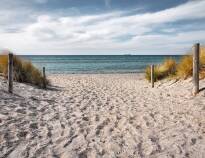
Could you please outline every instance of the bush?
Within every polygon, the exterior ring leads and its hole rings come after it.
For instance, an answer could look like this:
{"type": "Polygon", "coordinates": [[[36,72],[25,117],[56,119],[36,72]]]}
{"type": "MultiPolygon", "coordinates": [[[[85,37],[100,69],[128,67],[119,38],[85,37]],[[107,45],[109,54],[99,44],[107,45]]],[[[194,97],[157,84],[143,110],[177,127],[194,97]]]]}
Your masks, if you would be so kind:
{"type": "MultiPolygon", "coordinates": [[[[176,71],[176,64],[175,60],[174,60],[170,58],[171,59],[167,59],[160,65],[155,66],[154,71],[154,79],[155,81],[160,80],[169,76],[171,76],[175,75],[176,71]]],[[[145,71],[145,78],[150,81],[151,79],[151,68],[149,67],[147,67],[145,71]]]]}
{"type": "MultiPolygon", "coordinates": [[[[44,79],[42,74],[41,71],[40,71],[32,65],[32,63],[28,61],[26,61],[16,56],[14,56],[14,68],[13,66],[14,72],[14,80],[18,82],[31,83],[29,84],[35,85],[42,88],[43,87],[44,79]]],[[[8,55],[0,55],[0,72],[4,74],[2,75],[6,78],[7,78],[8,66],[8,55]]],[[[48,80],[46,78],[46,84],[49,84],[48,80]]]]}

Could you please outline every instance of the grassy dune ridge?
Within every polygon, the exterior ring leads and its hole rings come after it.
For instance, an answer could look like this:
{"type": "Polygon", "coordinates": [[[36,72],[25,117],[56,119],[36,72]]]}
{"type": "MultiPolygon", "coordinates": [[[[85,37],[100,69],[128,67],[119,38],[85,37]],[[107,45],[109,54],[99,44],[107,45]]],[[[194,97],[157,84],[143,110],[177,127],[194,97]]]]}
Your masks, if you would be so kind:
{"type": "MultiPolygon", "coordinates": [[[[19,57],[14,55],[14,75],[14,80],[18,82],[29,83],[33,85],[35,85],[41,88],[43,87],[44,79],[41,71],[36,68],[32,63],[23,59],[19,57]]],[[[0,57],[0,73],[3,74],[4,77],[7,78],[8,68],[8,55],[6,54],[1,54],[0,57]]],[[[49,84],[49,82],[46,78],[46,84],[49,84]]]]}
{"type": "MultiPolygon", "coordinates": [[[[163,63],[155,66],[154,75],[155,82],[156,81],[163,79],[172,77],[182,79],[186,79],[192,76],[193,66],[193,55],[190,53],[189,53],[181,59],[178,64],[173,58],[165,59],[165,61],[163,63]]],[[[205,78],[205,72],[203,68],[203,67],[205,64],[205,47],[201,47],[200,50],[200,77],[201,79],[205,78]]],[[[151,71],[150,66],[148,66],[145,71],[145,77],[149,82],[151,79],[150,73],[151,71]]]]}

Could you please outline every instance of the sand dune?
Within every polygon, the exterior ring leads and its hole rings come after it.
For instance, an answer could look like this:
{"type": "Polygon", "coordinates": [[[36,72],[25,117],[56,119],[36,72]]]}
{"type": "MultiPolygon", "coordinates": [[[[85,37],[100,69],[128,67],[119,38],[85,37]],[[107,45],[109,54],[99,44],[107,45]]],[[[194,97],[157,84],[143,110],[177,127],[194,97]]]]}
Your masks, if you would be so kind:
{"type": "MultiPolygon", "coordinates": [[[[57,75],[49,76],[53,86],[52,89],[45,91],[28,85],[17,83],[14,84],[14,94],[11,95],[6,92],[6,81],[0,78],[0,157],[18,158],[31,157],[56,157],[69,158],[100,157],[109,158],[118,157],[155,158],[159,157],[166,158],[180,157],[205,158],[205,96],[203,91],[194,98],[191,94],[192,85],[191,80],[181,81],[166,81],[158,82],[155,88],[151,89],[148,82],[144,80],[142,75],[138,74],[99,75],[57,75]]],[[[201,87],[205,87],[205,81],[201,81],[201,87]]]]}

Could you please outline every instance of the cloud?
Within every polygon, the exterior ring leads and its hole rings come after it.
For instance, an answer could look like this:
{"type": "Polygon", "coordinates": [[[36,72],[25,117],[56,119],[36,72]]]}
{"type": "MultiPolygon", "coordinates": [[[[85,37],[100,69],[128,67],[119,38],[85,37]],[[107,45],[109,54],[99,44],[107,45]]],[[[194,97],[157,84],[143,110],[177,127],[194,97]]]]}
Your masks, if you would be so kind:
{"type": "Polygon", "coordinates": [[[195,42],[205,42],[205,29],[198,27],[198,23],[193,23],[193,21],[201,21],[202,25],[205,25],[205,14],[204,9],[205,5],[205,1],[191,1],[173,8],[168,9],[152,13],[146,12],[148,13],[135,14],[131,11],[115,11],[108,13],[91,15],[65,16],[57,15],[59,14],[54,15],[48,12],[44,14],[32,14],[28,21],[22,19],[22,23],[18,25],[10,25],[7,17],[1,21],[3,23],[8,20],[8,21],[4,27],[0,26],[0,47],[7,48],[11,48],[15,51],[20,52],[43,53],[66,53],[70,54],[74,53],[94,53],[98,54],[111,53],[115,54],[119,53],[134,52],[141,54],[159,53],[181,53],[190,47],[195,42]],[[183,22],[190,23],[193,25],[184,25],[183,22]]]}

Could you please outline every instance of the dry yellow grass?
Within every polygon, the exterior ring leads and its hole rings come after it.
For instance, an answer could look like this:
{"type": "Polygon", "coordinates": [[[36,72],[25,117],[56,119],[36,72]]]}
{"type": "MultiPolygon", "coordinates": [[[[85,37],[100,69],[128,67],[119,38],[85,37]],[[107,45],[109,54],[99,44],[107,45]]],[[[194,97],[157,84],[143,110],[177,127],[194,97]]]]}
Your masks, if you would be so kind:
{"type": "MultiPolygon", "coordinates": [[[[193,66],[193,54],[192,56],[190,52],[189,54],[191,55],[187,55],[183,57],[182,58],[177,65],[173,59],[168,59],[166,60],[161,64],[155,67],[154,77],[156,81],[157,80],[163,79],[172,76],[176,76],[177,78],[186,79],[191,76],[192,76],[193,66]]],[[[205,78],[205,47],[201,47],[200,50],[200,79],[201,79],[205,78]]],[[[145,78],[150,81],[150,69],[148,66],[145,72],[145,78]]]]}
{"type": "Polygon", "coordinates": [[[200,52],[200,79],[204,79],[205,77],[205,47],[201,47],[200,52]]]}
{"type": "Polygon", "coordinates": [[[8,60],[7,55],[2,54],[1,56],[0,54],[0,73],[4,73],[3,74],[7,73],[7,68],[6,67],[8,64],[8,60]]]}
{"type": "MultiPolygon", "coordinates": [[[[166,59],[162,64],[155,66],[154,73],[154,79],[155,81],[160,80],[169,76],[171,76],[175,75],[176,69],[176,64],[175,60],[174,60],[170,58],[171,59],[166,59]]],[[[145,78],[150,81],[151,80],[150,71],[151,73],[150,67],[147,67],[145,71],[145,78]]]]}
{"type": "MultiPolygon", "coordinates": [[[[179,63],[177,67],[177,75],[179,78],[186,79],[191,76],[192,76],[193,70],[193,55],[186,55],[188,56],[184,56],[179,63]]],[[[205,47],[201,47],[200,50],[200,78],[204,78],[205,77],[205,73],[203,69],[203,68],[205,64],[205,47]]]]}
{"type": "Polygon", "coordinates": [[[185,56],[182,58],[177,66],[177,76],[180,78],[185,79],[192,75],[193,67],[193,59],[192,55],[188,55],[186,56],[185,56]]]}
{"type": "Polygon", "coordinates": [[[163,64],[159,66],[159,71],[164,73],[166,76],[173,75],[175,74],[176,70],[176,61],[170,58],[168,59],[166,59],[163,63],[163,64]]]}
{"type": "MultiPolygon", "coordinates": [[[[39,87],[43,87],[44,79],[42,73],[36,68],[28,61],[26,61],[16,56],[14,56],[14,80],[20,82],[29,83],[35,85],[39,87]]],[[[8,65],[8,56],[6,55],[0,55],[0,72],[4,74],[2,75],[6,78],[7,77],[8,65]]],[[[46,84],[48,84],[48,80],[46,80],[46,84]]]]}

